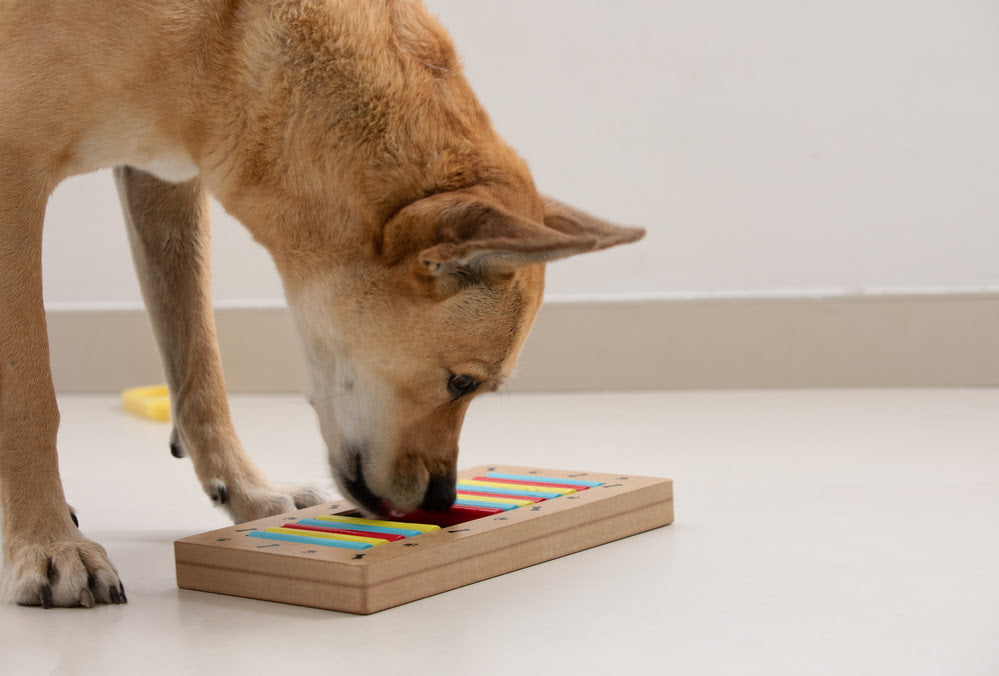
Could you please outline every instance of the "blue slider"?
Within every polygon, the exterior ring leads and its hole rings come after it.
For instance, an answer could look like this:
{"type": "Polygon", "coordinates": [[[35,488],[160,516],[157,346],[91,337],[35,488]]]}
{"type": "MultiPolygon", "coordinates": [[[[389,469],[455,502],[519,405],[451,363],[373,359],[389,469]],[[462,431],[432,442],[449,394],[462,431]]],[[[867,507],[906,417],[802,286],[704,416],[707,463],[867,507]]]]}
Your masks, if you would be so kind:
{"type": "MultiPolygon", "coordinates": [[[[420,535],[421,531],[412,529],[376,526],[325,520],[309,519],[300,519],[296,523],[327,528],[335,528],[345,530],[359,531],[377,533],[402,535],[408,537],[420,535]]],[[[402,521],[399,525],[404,525],[402,521]]]]}
{"type": "Polygon", "coordinates": [[[533,482],[551,483],[568,486],[579,486],[594,487],[602,485],[604,482],[588,481],[575,479],[512,474],[493,472],[489,472],[485,476],[489,478],[503,479],[533,482]]]}
{"type": "Polygon", "coordinates": [[[278,540],[313,545],[319,545],[353,549],[366,549],[373,548],[371,544],[366,543],[326,538],[313,537],[293,535],[281,533],[274,533],[263,531],[252,531],[246,534],[251,537],[274,540],[278,540]]]}

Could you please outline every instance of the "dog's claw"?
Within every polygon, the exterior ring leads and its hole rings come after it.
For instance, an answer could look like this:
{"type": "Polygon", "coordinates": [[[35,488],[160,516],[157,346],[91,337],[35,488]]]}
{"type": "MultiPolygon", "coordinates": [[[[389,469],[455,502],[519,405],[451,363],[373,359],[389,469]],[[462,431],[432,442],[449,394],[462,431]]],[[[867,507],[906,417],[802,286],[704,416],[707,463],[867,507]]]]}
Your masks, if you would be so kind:
{"type": "Polygon", "coordinates": [[[109,592],[110,600],[112,604],[121,604],[121,598],[118,589],[113,586],[109,588],[109,592]]]}
{"type": "Polygon", "coordinates": [[[95,604],[95,600],[92,592],[88,589],[82,589],[79,598],[80,602],[80,606],[87,608],[92,608],[95,604]]]}
{"type": "Polygon", "coordinates": [[[184,452],[179,440],[179,435],[175,426],[172,431],[170,441],[170,449],[172,456],[179,459],[185,457],[184,452]]]}
{"type": "Polygon", "coordinates": [[[53,596],[51,586],[47,583],[42,585],[40,592],[40,605],[45,609],[53,608],[53,596]]]}
{"type": "Polygon", "coordinates": [[[215,487],[215,491],[210,496],[211,500],[217,502],[221,505],[224,505],[228,499],[228,492],[225,484],[220,481],[217,481],[215,487]]]}
{"type": "Polygon", "coordinates": [[[119,589],[122,602],[123,603],[128,603],[128,600],[124,589],[123,584],[119,584],[119,589]]]}
{"type": "Polygon", "coordinates": [[[79,528],[79,522],[78,518],[76,514],[73,510],[74,509],[70,508],[69,513],[70,513],[70,517],[76,527],[79,528]]]}

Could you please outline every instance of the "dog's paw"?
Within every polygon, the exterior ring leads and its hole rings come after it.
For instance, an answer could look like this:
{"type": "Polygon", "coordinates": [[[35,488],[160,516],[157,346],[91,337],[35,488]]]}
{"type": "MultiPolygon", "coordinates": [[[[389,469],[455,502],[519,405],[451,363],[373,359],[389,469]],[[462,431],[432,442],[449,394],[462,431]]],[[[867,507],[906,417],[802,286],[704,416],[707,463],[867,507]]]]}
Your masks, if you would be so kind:
{"type": "Polygon", "coordinates": [[[41,541],[18,537],[7,543],[7,555],[0,583],[0,601],[26,606],[59,607],[92,607],[96,604],[121,604],[127,602],[122,584],[103,547],[85,538],[77,532],[69,532],[41,541]]]}
{"type": "Polygon", "coordinates": [[[218,479],[212,479],[206,487],[206,491],[213,502],[225,508],[236,523],[240,523],[300,509],[318,504],[329,500],[331,496],[324,490],[309,486],[281,487],[268,485],[262,486],[241,486],[237,484],[230,484],[218,479]]]}

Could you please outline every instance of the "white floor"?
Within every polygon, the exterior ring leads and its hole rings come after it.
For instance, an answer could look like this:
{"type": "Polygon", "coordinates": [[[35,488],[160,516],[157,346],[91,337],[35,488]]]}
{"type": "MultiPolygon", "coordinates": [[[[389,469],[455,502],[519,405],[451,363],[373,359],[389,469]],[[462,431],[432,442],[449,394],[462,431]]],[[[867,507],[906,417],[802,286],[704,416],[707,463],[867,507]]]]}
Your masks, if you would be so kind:
{"type": "MultiPolygon", "coordinates": [[[[195,483],[188,461],[171,458],[168,449],[169,424],[141,421],[120,411],[113,397],[63,397],[61,440],[63,481],[86,534],[106,545],[124,580],[130,604],[90,610],[0,607],[0,673],[9,674],[365,673],[728,674],[999,674],[999,390],[738,392],[487,396],[472,406],[464,431],[462,467],[491,462],[672,477],[675,483],[677,521],[671,526],[367,617],[177,590],[173,573],[172,540],[228,524],[195,483]]],[[[245,445],[274,480],[322,482],[327,470],[311,410],[298,396],[241,397],[232,402],[245,445]]]]}

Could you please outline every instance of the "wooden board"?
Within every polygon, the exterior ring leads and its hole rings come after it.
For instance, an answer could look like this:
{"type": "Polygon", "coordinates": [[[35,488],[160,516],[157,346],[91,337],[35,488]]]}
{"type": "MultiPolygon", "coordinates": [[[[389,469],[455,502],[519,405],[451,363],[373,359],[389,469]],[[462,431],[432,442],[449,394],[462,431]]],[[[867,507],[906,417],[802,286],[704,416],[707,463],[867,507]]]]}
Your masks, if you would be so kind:
{"type": "Polygon", "coordinates": [[[349,500],[329,503],[180,539],[174,543],[178,587],[341,611],[368,614],[533,565],[671,523],[673,519],[672,480],[661,478],[491,465],[460,471],[458,479],[469,479],[491,471],[599,481],[602,485],[550,500],[360,551],[248,537],[246,533],[324,514],[351,514],[357,509],[349,500]]]}

